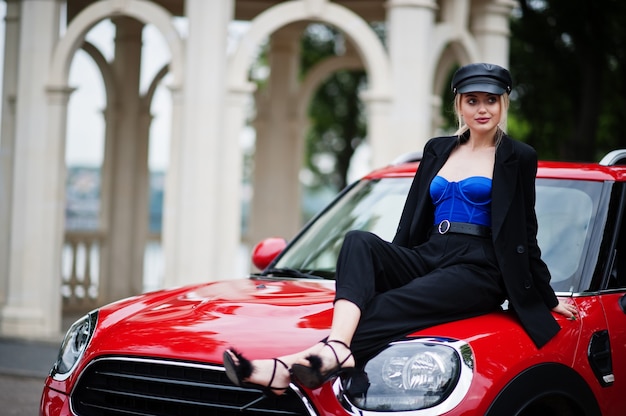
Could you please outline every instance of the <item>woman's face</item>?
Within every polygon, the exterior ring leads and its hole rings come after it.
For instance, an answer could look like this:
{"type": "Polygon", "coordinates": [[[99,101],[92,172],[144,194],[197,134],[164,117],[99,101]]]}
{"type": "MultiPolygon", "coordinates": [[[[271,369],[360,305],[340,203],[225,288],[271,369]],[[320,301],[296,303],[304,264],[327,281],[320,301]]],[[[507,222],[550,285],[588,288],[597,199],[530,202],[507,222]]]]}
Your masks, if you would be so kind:
{"type": "Polygon", "coordinates": [[[462,94],[459,109],[460,113],[471,132],[480,133],[488,133],[495,132],[501,119],[501,103],[500,96],[494,94],[482,92],[471,92],[462,94]]]}

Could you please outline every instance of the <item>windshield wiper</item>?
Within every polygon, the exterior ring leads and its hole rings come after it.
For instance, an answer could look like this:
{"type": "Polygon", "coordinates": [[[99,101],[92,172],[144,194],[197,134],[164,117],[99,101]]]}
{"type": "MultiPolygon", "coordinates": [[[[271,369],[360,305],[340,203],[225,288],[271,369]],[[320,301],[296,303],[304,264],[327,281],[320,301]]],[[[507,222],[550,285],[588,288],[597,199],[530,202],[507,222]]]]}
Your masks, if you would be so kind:
{"type": "Polygon", "coordinates": [[[258,276],[285,277],[296,278],[319,279],[325,279],[323,277],[291,268],[272,268],[256,275],[258,276]]]}

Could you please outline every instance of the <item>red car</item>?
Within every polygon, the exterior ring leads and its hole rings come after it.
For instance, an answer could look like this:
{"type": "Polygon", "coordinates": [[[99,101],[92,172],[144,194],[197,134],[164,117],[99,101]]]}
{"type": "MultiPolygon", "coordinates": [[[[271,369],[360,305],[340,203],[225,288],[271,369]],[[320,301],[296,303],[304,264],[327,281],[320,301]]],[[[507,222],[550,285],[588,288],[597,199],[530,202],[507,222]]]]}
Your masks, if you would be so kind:
{"type": "Polygon", "coordinates": [[[417,163],[403,163],[375,171],[346,189],[287,245],[283,240],[270,239],[257,246],[252,258],[263,272],[238,280],[226,280],[151,293],[107,305],[77,321],[69,330],[45,385],[39,415],[368,415],[506,415],[549,415],[553,416],[622,415],[626,413],[626,166],[626,150],[610,153],[600,164],[540,163],[537,182],[538,237],[543,256],[552,273],[552,285],[559,296],[576,305],[580,313],[577,321],[556,317],[563,330],[542,349],[537,349],[505,305],[496,313],[428,328],[391,344],[365,365],[367,380],[337,378],[312,391],[292,383],[285,396],[264,397],[260,390],[234,386],[225,376],[221,355],[228,346],[235,346],[251,359],[272,357],[299,351],[326,336],[331,320],[336,258],[346,230],[367,229],[387,239],[392,239],[417,163]]]}

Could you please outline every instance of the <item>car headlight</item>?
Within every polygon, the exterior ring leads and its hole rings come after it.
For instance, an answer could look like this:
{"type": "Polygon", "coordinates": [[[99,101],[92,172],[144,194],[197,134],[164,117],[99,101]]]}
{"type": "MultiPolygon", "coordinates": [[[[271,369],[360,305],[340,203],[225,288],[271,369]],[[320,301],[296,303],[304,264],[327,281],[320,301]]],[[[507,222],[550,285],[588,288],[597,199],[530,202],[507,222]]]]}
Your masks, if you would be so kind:
{"type": "Polygon", "coordinates": [[[98,315],[97,311],[93,311],[75,322],[70,328],[66,334],[59,351],[58,357],[51,371],[52,377],[59,380],[67,378],[72,371],[87,347],[95,329],[98,315]]]}
{"type": "Polygon", "coordinates": [[[437,338],[431,338],[394,342],[367,363],[362,371],[357,371],[347,374],[335,383],[335,391],[339,399],[347,410],[354,414],[365,414],[369,411],[378,413],[385,412],[412,411],[423,409],[436,410],[440,414],[455,407],[466,394],[473,376],[473,354],[468,344],[461,341],[437,338]]]}

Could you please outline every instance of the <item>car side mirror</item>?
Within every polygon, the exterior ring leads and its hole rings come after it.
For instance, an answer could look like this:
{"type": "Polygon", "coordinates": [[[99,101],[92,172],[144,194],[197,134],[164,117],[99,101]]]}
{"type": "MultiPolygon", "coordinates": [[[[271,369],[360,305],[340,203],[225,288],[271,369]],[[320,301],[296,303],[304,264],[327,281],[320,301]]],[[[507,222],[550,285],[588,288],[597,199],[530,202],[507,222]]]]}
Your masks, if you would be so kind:
{"type": "Polygon", "coordinates": [[[265,239],[258,243],[254,248],[252,252],[252,262],[258,269],[263,270],[283,251],[287,244],[286,239],[274,237],[265,239]]]}

